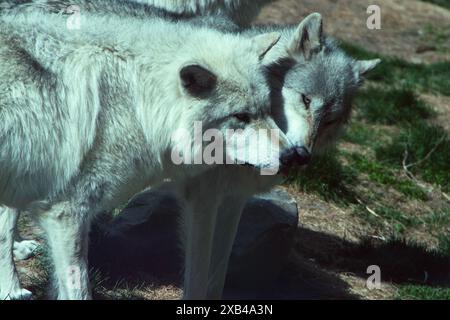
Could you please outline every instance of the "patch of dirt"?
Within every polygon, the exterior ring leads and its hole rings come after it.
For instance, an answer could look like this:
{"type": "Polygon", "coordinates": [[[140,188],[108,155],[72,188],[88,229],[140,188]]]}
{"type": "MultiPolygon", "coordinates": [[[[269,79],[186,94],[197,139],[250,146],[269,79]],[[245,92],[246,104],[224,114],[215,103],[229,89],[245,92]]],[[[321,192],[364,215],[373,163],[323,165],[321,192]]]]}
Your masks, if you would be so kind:
{"type": "Polygon", "coordinates": [[[306,227],[311,230],[324,233],[331,234],[349,241],[357,242],[360,238],[361,235],[367,234],[368,230],[360,223],[349,223],[352,219],[352,213],[350,208],[346,209],[341,208],[335,205],[331,202],[323,201],[318,195],[300,192],[293,187],[288,187],[288,192],[294,196],[300,209],[300,227],[306,227]]]}
{"type": "Polygon", "coordinates": [[[396,287],[392,284],[385,282],[380,283],[380,288],[369,289],[367,285],[367,280],[356,276],[350,273],[344,273],[340,275],[342,280],[349,284],[351,288],[350,292],[356,295],[363,297],[368,300],[389,300],[394,298],[396,294],[396,287]]]}
{"type": "Polygon", "coordinates": [[[362,0],[358,1],[348,0],[278,0],[263,9],[256,22],[258,24],[272,24],[277,23],[298,24],[308,13],[319,12],[324,16],[324,28],[327,33],[343,40],[360,45],[367,50],[401,58],[411,62],[420,63],[428,63],[450,59],[450,53],[435,49],[429,32],[429,28],[437,28],[444,32],[450,28],[450,11],[435,5],[420,1],[406,0],[362,0]],[[378,5],[381,9],[381,30],[368,30],[366,23],[369,16],[366,12],[369,5],[378,5]]]}
{"type": "MultiPolygon", "coordinates": [[[[114,286],[108,286],[108,288],[97,288],[96,290],[101,292],[94,298],[106,300],[178,300],[182,298],[182,289],[178,287],[170,285],[150,285],[154,282],[142,280],[143,282],[133,287],[127,281],[114,286]]],[[[131,281],[135,283],[135,280],[131,281]]]]}

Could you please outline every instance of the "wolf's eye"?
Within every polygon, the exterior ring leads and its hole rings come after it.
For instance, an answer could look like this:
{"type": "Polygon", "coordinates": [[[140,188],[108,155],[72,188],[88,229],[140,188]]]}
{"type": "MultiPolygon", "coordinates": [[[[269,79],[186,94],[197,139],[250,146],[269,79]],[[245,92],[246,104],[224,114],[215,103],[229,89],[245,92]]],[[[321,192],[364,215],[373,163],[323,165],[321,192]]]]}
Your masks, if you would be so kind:
{"type": "Polygon", "coordinates": [[[251,118],[249,114],[247,113],[238,113],[240,114],[235,114],[234,117],[239,121],[245,123],[249,123],[251,122],[251,118]]]}
{"type": "Polygon", "coordinates": [[[311,103],[311,99],[306,96],[303,93],[302,96],[302,100],[307,110],[308,109],[309,109],[311,103]]]}

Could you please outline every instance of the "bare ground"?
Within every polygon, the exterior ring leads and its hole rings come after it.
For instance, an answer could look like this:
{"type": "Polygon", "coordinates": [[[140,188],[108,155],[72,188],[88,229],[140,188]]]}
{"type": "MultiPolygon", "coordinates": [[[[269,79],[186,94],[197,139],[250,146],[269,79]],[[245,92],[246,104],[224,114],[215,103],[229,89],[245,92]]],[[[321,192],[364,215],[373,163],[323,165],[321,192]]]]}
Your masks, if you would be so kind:
{"type": "MultiPolygon", "coordinates": [[[[324,28],[325,32],[343,40],[360,45],[368,50],[402,58],[408,61],[425,63],[446,60],[450,58],[450,52],[438,51],[434,46],[432,37],[429,33],[429,29],[433,27],[444,32],[450,29],[450,11],[428,3],[415,0],[362,0],[358,1],[346,0],[278,0],[266,7],[257,20],[256,24],[264,24],[283,23],[296,24],[309,13],[320,12],[324,18],[324,28]],[[366,25],[368,15],[366,11],[369,5],[380,5],[382,20],[381,30],[369,30],[366,25]],[[431,47],[421,53],[416,53],[427,48],[424,47],[431,47]]],[[[447,49],[449,45],[447,41],[447,49]]]]}

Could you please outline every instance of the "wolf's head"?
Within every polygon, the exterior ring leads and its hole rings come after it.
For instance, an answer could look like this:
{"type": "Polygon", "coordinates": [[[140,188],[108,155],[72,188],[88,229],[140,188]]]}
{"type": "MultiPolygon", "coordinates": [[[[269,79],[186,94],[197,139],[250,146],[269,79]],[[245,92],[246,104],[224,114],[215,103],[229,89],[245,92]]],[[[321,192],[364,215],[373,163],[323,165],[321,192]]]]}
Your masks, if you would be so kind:
{"type": "Polygon", "coordinates": [[[173,140],[172,153],[177,158],[176,162],[193,164],[243,164],[261,168],[273,168],[277,171],[281,153],[286,155],[286,150],[292,147],[273,119],[270,102],[270,89],[262,61],[267,52],[276,44],[280,37],[279,33],[268,33],[250,39],[228,35],[224,35],[225,46],[217,43],[207,43],[209,39],[203,38],[203,43],[196,45],[197,56],[192,60],[181,64],[178,79],[179,105],[184,105],[180,113],[180,127],[185,128],[194,128],[189,133],[184,130],[178,131],[173,140]],[[236,38],[245,45],[235,45],[236,38]],[[211,47],[207,50],[202,48],[211,47]]]}
{"type": "Polygon", "coordinates": [[[350,117],[352,99],[356,91],[362,83],[364,76],[376,66],[381,60],[357,61],[350,57],[341,50],[334,41],[323,36],[322,29],[322,18],[320,14],[314,13],[303,20],[290,37],[287,46],[288,58],[273,66],[275,84],[278,88],[279,95],[275,98],[276,102],[273,111],[278,124],[290,140],[294,143],[307,162],[314,151],[318,151],[334,141],[340,130],[350,117]]]}

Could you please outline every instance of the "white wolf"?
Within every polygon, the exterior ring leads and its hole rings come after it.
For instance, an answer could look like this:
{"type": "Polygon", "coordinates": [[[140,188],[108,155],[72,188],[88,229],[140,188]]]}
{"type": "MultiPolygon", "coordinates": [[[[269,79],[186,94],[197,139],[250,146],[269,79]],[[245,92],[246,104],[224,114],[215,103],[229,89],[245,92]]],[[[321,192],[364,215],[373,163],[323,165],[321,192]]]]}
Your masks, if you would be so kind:
{"type": "MultiPolygon", "coordinates": [[[[91,14],[86,15],[79,30],[67,30],[66,17],[30,4],[2,12],[0,19],[0,203],[13,208],[27,210],[38,219],[47,235],[55,267],[55,281],[60,299],[84,299],[92,297],[88,283],[87,246],[89,227],[95,213],[115,207],[148,185],[155,185],[167,178],[174,179],[181,197],[187,200],[184,226],[186,242],[185,298],[202,298],[206,296],[205,280],[208,276],[212,216],[208,210],[217,206],[216,199],[205,197],[208,183],[215,189],[216,181],[205,175],[199,188],[196,177],[212,169],[208,165],[175,166],[170,158],[173,145],[172,134],[177,128],[192,128],[194,122],[201,121],[205,128],[216,128],[222,132],[232,129],[251,130],[265,129],[267,134],[262,144],[271,144],[269,130],[279,130],[270,116],[270,93],[261,60],[279,39],[278,33],[263,34],[250,39],[180,23],[170,23],[161,19],[141,19],[91,14]]],[[[3,298],[19,298],[28,293],[20,289],[11,256],[12,234],[18,213],[14,211],[0,213],[0,292],[3,298]]],[[[264,162],[254,162],[248,158],[234,159],[257,167],[277,166],[281,152],[290,149],[290,143],[280,134],[279,148],[274,147],[264,155],[264,162]]]]}

